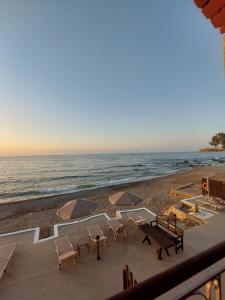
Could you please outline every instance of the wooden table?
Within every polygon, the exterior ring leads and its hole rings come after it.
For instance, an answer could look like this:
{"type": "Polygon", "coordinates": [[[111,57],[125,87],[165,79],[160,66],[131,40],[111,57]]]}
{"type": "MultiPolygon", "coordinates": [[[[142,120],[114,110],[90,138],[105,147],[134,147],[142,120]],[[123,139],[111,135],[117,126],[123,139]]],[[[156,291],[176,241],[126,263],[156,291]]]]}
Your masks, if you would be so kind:
{"type": "Polygon", "coordinates": [[[158,250],[157,248],[158,255],[158,259],[162,260],[162,250],[164,249],[169,257],[169,253],[168,249],[171,247],[175,247],[175,251],[176,249],[176,242],[168,236],[166,232],[165,232],[160,228],[156,226],[152,226],[148,224],[144,224],[139,226],[142,231],[144,232],[145,236],[143,242],[143,244],[146,240],[151,246],[151,242],[150,238],[152,238],[159,246],[158,250]]]}

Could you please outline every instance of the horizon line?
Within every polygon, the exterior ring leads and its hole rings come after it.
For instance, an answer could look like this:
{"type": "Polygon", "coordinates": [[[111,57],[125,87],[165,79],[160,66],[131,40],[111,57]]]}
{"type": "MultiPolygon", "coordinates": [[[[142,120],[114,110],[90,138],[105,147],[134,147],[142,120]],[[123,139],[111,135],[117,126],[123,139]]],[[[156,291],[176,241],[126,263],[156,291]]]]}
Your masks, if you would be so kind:
{"type": "Polygon", "coordinates": [[[133,154],[149,154],[168,153],[186,153],[201,152],[198,150],[190,150],[188,151],[153,151],[135,152],[102,152],[75,153],[71,153],[65,154],[67,153],[61,154],[7,154],[9,155],[5,154],[1,155],[0,153],[0,158],[5,157],[37,157],[44,156],[42,157],[51,156],[68,156],[81,155],[79,156],[86,155],[114,155],[133,154]]]}

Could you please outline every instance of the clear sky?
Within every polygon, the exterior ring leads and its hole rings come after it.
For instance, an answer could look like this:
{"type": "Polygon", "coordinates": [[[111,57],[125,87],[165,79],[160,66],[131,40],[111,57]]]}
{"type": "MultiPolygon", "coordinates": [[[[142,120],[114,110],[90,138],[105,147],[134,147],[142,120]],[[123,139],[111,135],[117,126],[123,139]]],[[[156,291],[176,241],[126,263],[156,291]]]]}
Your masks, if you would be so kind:
{"type": "Polygon", "coordinates": [[[63,153],[177,151],[194,150],[206,145],[214,133],[225,130],[225,85],[223,65],[223,50],[222,37],[201,14],[191,0],[82,0],[78,1],[74,0],[1,0],[0,19],[0,154],[59,154],[63,153]]]}

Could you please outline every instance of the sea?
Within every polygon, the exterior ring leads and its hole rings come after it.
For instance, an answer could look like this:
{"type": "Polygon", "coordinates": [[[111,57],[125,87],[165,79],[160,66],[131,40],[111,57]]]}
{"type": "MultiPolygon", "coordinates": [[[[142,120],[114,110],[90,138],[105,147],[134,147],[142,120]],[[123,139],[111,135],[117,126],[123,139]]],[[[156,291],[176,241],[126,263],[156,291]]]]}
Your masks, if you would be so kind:
{"type": "Polygon", "coordinates": [[[35,156],[5,157],[0,157],[0,200],[21,200],[53,195],[73,192],[96,188],[116,185],[124,183],[135,182],[167,175],[175,173],[181,170],[189,169],[194,166],[215,165],[220,165],[225,164],[225,152],[184,152],[174,153],[142,153],[120,154],[95,154],[69,155],[35,156]]]}

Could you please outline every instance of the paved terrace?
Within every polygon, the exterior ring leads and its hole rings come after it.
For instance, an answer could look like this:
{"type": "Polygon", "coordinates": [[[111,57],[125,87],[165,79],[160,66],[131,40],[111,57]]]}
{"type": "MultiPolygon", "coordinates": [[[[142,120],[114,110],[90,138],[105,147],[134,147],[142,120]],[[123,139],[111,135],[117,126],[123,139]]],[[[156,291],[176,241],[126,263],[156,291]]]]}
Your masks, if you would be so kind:
{"type": "MultiPolygon", "coordinates": [[[[128,239],[121,241],[114,241],[110,232],[106,224],[108,216],[104,215],[81,222],[81,230],[83,235],[87,236],[86,226],[98,223],[106,235],[110,237],[107,249],[101,249],[101,261],[96,261],[96,253],[92,251],[88,256],[85,247],[81,251],[81,256],[76,264],[69,262],[63,264],[63,270],[59,272],[57,263],[53,239],[46,241],[34,244],[34,232],[28,232],[0,238],[0,245],[11,243],[16,241],[18,245],[17,253],[13,259],[8,270],[8,275],[3,277],[0,282],[0,300],[26,300],[30,299],[35,300],[44,299],[65,300],[104,299],[122,290],[122,270],[126,264],[128,264],[138,282],[154,275],[223,240],[224,238],[225,214],[220,214],[208,219],[208,224],[195,227],[185,232],[184,247],[184,252],[180,252],[177,256],[172,248],[170,257],[164,255],[162,261],[158,260],[156,254],[156,245],[142,244],[143,237],[143,233],[139,230],[130,229],[128,239]]],[[[59,236],[68,235],[75,246],[78,235],[78,223],[59,227],[59,236]]],[[[149,221],[155,217],[143,208],[135,213],[148,218],[149,221]]],[[[162,299],[170,299],[173,292],[161,298],[162,299]]],[[[185,287],[189,284],[185,282],[185,287]]]]}

